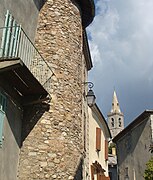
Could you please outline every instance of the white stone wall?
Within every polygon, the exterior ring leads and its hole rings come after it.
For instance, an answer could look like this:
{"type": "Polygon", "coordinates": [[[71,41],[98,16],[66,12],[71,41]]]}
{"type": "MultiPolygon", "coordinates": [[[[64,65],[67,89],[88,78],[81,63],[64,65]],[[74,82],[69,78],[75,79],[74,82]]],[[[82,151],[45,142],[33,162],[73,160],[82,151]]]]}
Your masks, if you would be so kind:
{"type": "Polygon", "coordinates": [[[107,140],[106,131],[104,128],[104,127],[101,122],[102,119],[100,120],[97,114],[94,112],[89,108],[88,107],[89,117],[89,164],[90,180],[91,178],[91,167],[90,167],[96,160],[100,165],[101,163],[102,168],[105,169],[105,176],[108,176],[108,161],[105,160],[105,140],[107,140]],[[101,128],[101,151],[97,152],[96,149],[96,127],[101,128]]]}

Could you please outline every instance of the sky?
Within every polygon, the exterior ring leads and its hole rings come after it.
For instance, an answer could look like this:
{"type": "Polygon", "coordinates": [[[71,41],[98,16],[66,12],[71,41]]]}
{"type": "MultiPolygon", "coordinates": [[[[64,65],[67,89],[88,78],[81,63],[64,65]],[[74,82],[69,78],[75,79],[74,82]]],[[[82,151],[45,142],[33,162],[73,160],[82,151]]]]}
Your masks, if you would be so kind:
{"type": "Polygon", "coordinates": [[[96,15],[93,22],[87,29],[90,50],[94,68],[89,72],[89,81],[94,82],[94,92],[96,96],[96,102],[101,110],[105,118],[107,118],[107,114],[111,109],[112,98],[114,89],[116,91],[122,113],[124,113],[125,125],[127,125],[131,122],[146,109],[153,109],[153,0],[148,0],[95,0],[96,10],[96,15]]]}

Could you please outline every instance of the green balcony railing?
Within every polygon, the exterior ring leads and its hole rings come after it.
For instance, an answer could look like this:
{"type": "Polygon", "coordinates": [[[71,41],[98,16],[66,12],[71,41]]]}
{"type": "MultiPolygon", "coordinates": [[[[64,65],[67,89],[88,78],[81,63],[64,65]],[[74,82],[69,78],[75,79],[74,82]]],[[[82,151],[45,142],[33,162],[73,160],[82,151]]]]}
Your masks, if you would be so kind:
{"type": "Polygon", "coordinates": [[[22,61],[35,77],[47,91],[49,90],[50,86],[51,77],[53,73],[52,72],[51,68],[50,68],[45,60],[38,51],[32,42],[21,27],[22,26],[15,25],[14,26],[8,27],[0,27],[0,45],[1,43],[0,52],[0,59],[20,58],[22,61]]]}

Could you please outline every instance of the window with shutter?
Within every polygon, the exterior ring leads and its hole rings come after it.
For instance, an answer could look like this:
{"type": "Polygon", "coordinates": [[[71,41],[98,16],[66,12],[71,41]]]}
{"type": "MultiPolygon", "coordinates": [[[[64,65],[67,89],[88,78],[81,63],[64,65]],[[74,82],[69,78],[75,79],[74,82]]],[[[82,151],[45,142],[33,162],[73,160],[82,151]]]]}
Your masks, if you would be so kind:
{"type": "Polygon", "coordinates": [[[91,164],[91,180],[94,180],[94,168],[91,164]]]}
{"type": "Polygon", "coordinates": [[[1,44],[0,51],[0,57],[17,57],[18,50],[18,46],[20,37],[20,34],[21,28],[12,15],[9,11],[8,9],[7,11],[5,21],[4,27],[3,28],[3,32],[1,44]]]}
{"type": "Polygon", "coordinates": [[[5,115],[6,107],[6,97],[0,93],[0,148],[2,146],[3,136],[3,124],[5,115]]]}
{"type": "Polygon", "coordinates": [[[108,142],[109,141],[105,140],[105,160],[108,160],[108,142]]]}
{"type": "Polygon", "coordinates": [[[101,150],[101,129],[97,127],[96,130],[96,150],[99,151],[101,150]]]}

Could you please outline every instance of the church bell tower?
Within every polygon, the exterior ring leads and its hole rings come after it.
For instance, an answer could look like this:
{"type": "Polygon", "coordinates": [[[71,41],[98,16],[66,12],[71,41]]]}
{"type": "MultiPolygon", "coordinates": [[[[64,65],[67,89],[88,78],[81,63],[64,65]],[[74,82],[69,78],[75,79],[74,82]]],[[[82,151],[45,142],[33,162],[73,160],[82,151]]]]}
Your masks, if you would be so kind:
{"type": "Polygon", "coordinates": [[[108,125],[111,132],[112,138],[114,138],[118,133],[124,129],[124,116],[120,109],[119,104],[116,93],[114,90],[112,102],[112,106],[111,110],[108,114],[107,116],[108,118],[108,125]]]}

